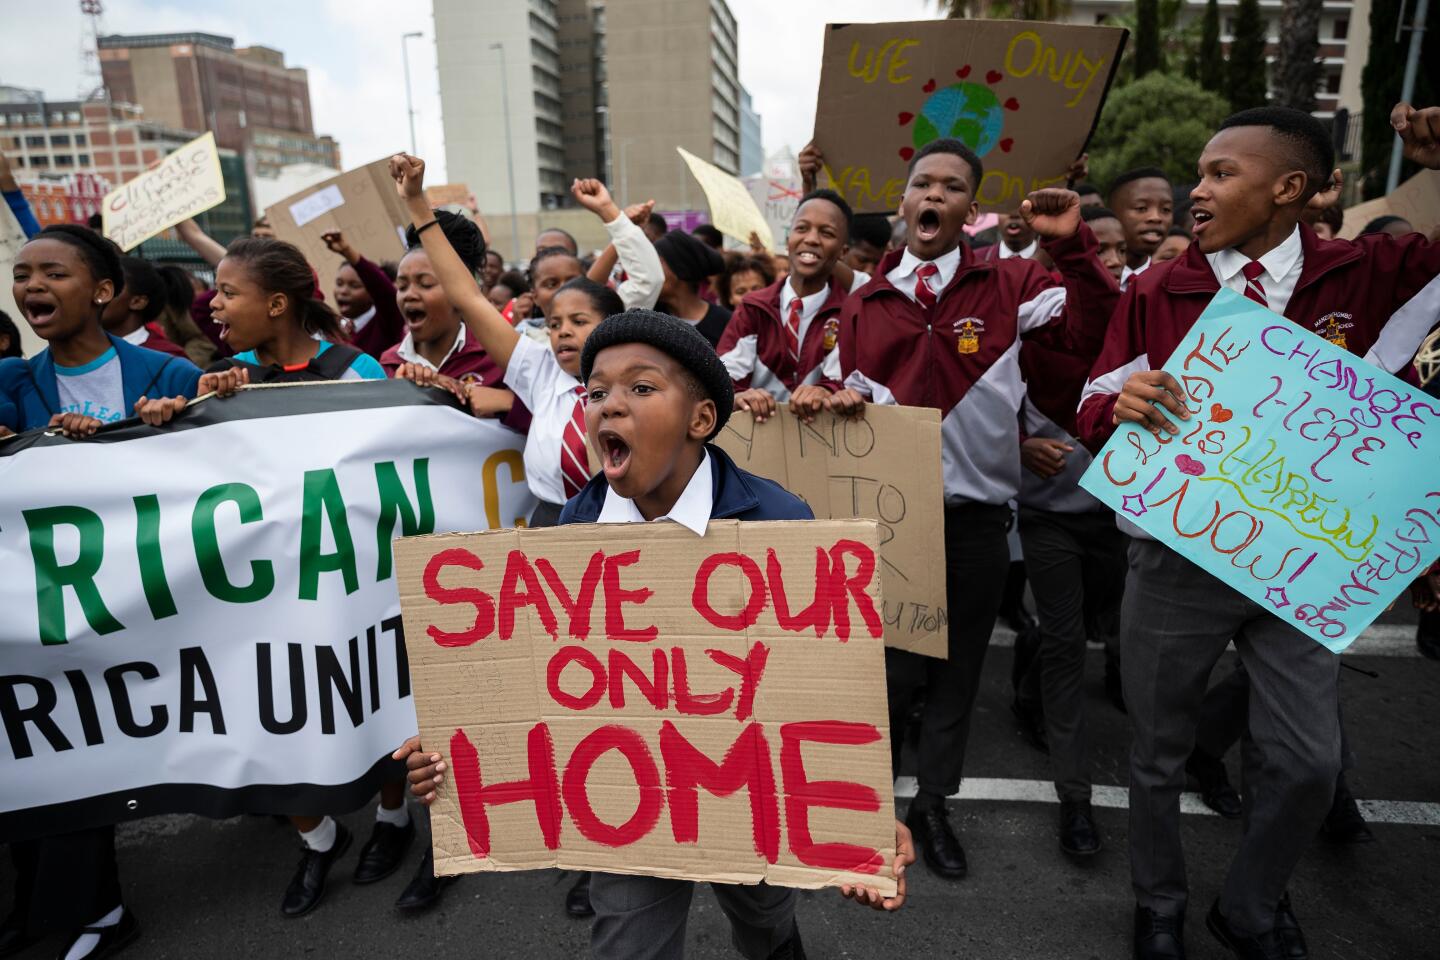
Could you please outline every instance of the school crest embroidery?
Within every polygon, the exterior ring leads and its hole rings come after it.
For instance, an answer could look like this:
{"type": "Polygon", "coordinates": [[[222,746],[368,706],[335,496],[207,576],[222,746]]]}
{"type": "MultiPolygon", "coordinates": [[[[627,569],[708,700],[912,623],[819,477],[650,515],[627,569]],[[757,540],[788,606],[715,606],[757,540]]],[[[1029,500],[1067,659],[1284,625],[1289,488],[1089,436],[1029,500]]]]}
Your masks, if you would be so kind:
{"type": "Polygon", "coordinates": [[[1348,349],[1347,340],[1345,331],[1354,326],[1352,314],[1345,312],[1331,312],[1321,317],[1315,321],[1315,332],[1331,343],[1343,349],[1348,349]]]}
{"type": "Polygon", "coordinates": [[[460,383],[466,386],[479,385],[483,385],[483,378],[479,373],[473,372],[468,372],[460,375],[457,379],[460,383]]]}
{"type": "Polygon", "coordinates": [[[823,348],[827,353],[835,347],[838,338],[839,318],[832,318],[827,320],[824,327],[823,344],[823,348]]]}
{"type": "Polygon", "coordinates": [[[980,338],[984,331],[985,325],[984,321],[977,317],[969,317],[955,321],[954,328],[957,338],[957,352],[962,355],[973,354],[979,351],[980,343],[980,338]]]}

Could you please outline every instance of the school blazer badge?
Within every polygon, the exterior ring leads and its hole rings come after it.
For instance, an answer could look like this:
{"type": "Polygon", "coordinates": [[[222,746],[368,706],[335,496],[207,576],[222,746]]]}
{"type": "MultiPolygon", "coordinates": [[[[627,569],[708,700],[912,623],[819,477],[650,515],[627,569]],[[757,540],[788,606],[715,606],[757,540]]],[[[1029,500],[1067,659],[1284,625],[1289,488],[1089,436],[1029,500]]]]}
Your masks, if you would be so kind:
{"type": "Polygon", "coordinates": [[[1353,328],[1353,315],[1347,312],[1331,312],[1317,319],[1314,324],[1315,332],[1331,343],[1343,349],[1348,349],[1347,342],[1346,330],[1353,328]]]}
{"type": "Polygon", "coordinates": [[[838,317],[832,317],[826,321],[823,333],[823,348],[827,353],[835,347],[838,338],[839,322],[838,317]]]}
{"type": "Polygon", "coordinates": [[[980,338],[985,329],[985,322],[980,317],[968,317],[954,321],[953,327],[957,338],[957,352],[962,355],[973,354],[979,351],[980,345],[980,338]]]}

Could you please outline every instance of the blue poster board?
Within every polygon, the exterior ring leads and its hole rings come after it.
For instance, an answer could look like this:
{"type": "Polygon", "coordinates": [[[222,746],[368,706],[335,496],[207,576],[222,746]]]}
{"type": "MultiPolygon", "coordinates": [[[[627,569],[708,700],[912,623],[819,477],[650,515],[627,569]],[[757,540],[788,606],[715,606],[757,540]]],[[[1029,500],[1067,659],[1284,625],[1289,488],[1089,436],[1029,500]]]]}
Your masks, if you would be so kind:
{"type": "Polygon", "coordinates": [[[1134,424],[1121,424],[1082,479],[1080,485],[1133,524],[1335,652],[1341,652],[1440,555],[1440,402],[1341,348],[1229,290],[1220,291],[1164,366],[1187,393],[1190,419],[1178,422],[1180,434],[1155,436],[1134,424]]]}

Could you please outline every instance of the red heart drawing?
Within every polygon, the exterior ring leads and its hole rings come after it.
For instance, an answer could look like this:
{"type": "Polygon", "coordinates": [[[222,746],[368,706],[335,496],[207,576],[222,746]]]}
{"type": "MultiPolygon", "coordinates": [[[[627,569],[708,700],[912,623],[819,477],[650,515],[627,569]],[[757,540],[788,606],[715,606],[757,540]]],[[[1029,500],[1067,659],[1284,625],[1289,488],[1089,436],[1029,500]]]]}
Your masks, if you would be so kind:
{"type": "Polygon", "coordinates": [[[1226,408],[1218,402],[1211,405],[1210,412],[1212,421],[1216,423],[1223,423],[1229,421],[1233,415],[1232,411],[1226,408]]]}
{"type": "Polygon", "coordinates": [[[1203,475],[1205,471],[1205,467],[1203,463],[1185,454],[1180,454],[1175,457],[1175,462],[1179,470],[1187,475],[1197,477],[1203,475]]]}
{"type": "Polygon", "coordinates": [[[914,154],[915,150],[911,147],[902,147],[898,152],[901,159],[908,162],[914,154]]]}
{"type": "Polygon", "coordinates": [[[1004,108],[1011,111],[1015,111],[1019,109],[1019,103],[1017,99],[1012,97],[1005,101],[1004,108]]]}
{"type": "Polygon", "coordinates": [[[971,65],[967,65],[955,71],[956,75],[962,80],[968,77],[971,71],[971,65]]]}
{"type": "Polygon", "coordinates": [[[1012,148],[1014,143],[1013,138],[1006,138],[999,141],[999,145],[1003,152],[1009,153],[1012,148]]]}
{"type": "Polygon", "coordinates": [[[903,126],[909,123],[914,117],[913,113],[901,111],[898,116],[899,124],[903,126]]]}
{"type": "Polygon", "coordinates": [[[1000,71],[992,70],[987,72],[986,79],[987,84],[993,85],[1002,79],[1003,75],[1000,71]]]}
{"type": "Polygon", "coordinates": [[[932,77],[922,88],[923,92],[929,93],[934,91],[936,87],[936,82],[932,77]]]}

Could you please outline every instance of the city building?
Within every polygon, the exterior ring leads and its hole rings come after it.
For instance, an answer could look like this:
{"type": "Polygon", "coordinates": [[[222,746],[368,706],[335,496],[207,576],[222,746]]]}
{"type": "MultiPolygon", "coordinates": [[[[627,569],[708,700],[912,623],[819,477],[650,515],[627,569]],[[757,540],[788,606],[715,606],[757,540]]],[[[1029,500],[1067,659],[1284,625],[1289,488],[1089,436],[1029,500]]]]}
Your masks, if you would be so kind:
{"type": "Polygon", "coordinates": [[[751,176],[760,174],[765,163],[765,156],[762,137],[762,117],[754,110],[750,92],[741,86],[740,117],[740,168],[738,172],[742,176],[751,176]]]}
{"type": "Polygon", "coordinates": [[[740,173],[743,137],[735,18],[722,0],[489,0],[482,19],[468,0],[434,0],[435,33],[449,181],[468,184],[502,244],[526,248],[539,224],[581,228],[581,245],[589,245],[587,214],[575,210],[568,186],[575,177],[602,176],[621,204],[653,198],[661,211],[704,210],[704,197],[675,149],[678,145],[731,173],[740,173]]]}
{"type": "Polygon", "coordinates": [[[286,66],[282,52],[261,46],[235,48],[232,38],[202,33],[111,35],[98,38],[98,52],[104,85],[111,101],[138,105],[150,121],[185,130],[214,131],[218,146],[252,155],[255,174],[263,176],[287,164],[309,162],[340,169],[339,147],[332,138],[314,133],[307,72],[304,68],[286,66]]]}
{"type": "MultiPolygon", "coordinates": [[[[1322,68],[1317,91],[1317,116],[1329,117],[1342,107],[1354,114],[1361,110],[1360,77],[1368,56],[1368,27],[1370,0],[1323,0],[1319,37],[1322,68]]],[[[1132,13],[1135,6],[1128,0],[1071,0],[1066,14],[1058,19],[1077,24],[1104,24],[1112,17],[1132,13]]],[[[1281,20],[1282,0],[1258,0],[1268,39],[1267,60],[1273,69],[1281,20]]],[[[1221,23],[1221,40],[1226,49],[1233,38],[1233,28],[1238,0],[1219,0],[1221,23]]],[[[1183,0],[1182,23],[1196,22],[1203,14],[1206,0],[1183,0]]]]}

